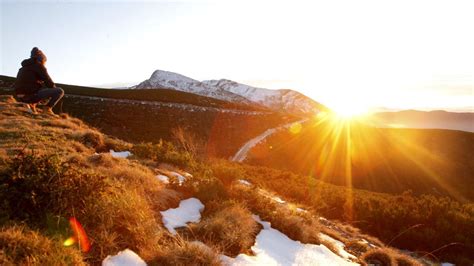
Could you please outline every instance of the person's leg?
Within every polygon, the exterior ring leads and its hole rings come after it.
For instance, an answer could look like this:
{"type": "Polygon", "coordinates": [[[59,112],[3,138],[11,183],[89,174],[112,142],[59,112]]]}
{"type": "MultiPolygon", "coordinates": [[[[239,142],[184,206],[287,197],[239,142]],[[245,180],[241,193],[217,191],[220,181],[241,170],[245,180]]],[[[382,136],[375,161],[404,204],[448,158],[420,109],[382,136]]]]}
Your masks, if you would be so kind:
{"type": "Polygon", "coordinates": [[[47,89],[42,89],[37,92],[34,96],[34,98],[32,102],[38,102],[44,99],[50,98],[49,103],[48,101],[47,105],[49,108],[53,108],[57,103],[64,95],[64,93],[63,89],[59,88],[45,88],[47,89]]]}

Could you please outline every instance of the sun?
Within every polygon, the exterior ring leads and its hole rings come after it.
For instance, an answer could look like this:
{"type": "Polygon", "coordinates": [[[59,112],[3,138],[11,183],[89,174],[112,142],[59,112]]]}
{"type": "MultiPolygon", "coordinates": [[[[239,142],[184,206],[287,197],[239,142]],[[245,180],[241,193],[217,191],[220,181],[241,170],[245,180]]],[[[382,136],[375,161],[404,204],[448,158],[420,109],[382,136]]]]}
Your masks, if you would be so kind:
{"type": "Polygon", "coordinates": [[[361,117],[365,115],[369,112],[369,108],[368,107],[361,104],[356,103],[352,102],[342,102],[331,105],[330,107],[336,114],[338,116],[345,119],[351,119],[361,117]]]}

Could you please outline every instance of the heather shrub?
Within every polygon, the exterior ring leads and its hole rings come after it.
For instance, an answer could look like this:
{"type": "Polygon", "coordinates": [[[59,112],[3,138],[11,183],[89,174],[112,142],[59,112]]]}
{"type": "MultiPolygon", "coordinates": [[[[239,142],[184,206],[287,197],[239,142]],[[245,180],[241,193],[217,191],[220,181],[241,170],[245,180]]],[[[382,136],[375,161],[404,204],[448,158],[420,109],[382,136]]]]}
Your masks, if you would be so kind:
{"type": "Polygon", "coordinates": [[[221,180],[225,185],[230,185],[233,181],[241,179],[245,179],[245,173],[241,168],[234,164],[231,164],[226,161],[222,160],[214,160],[209,164],[208,165],[209,169],[211,169],[214,176],[221,180]]]}
{"type": "Polygon", "coordinates": [[[87,265],[83,261],[83,257],[80,252],[80,251],[73,247],[66,247],[62,246],[62,242],[58,240],[54,241],[40,234],[39,232],[30,230],[22,226],[12,226],[8,227],[4,227],[0,229],[0,264],[3,265],[87,265]]]}
{"type": "Polygon", "coordinates": [[[105,190],[107,186],[106,182],[104,181],[105,177],[97,174],[83,171],[80,169],[70,166],[67,162],[61,161],[59,157],[55,155],[36,155],[33,153],[22,153],[7,162],[7,166],[0,174],[0,202],[1,206],[0,215],[0,221],[11,219],[26,219],[36,222],[41,222],[47,213],[67,215],[72,215],[73,210],[79,212],[84,209],[86,204],[93,200],[94,196],[105,190]]]}
{"type": "Polygon", "coordinates": [[[191,153],[184,151],[178,151],[171,143],[160,140],[158,143],[143,143],[134,145],[132,149],[133,154],[140,158],[149,159],[160,162],[169,163],[177,166],[184,167],[191,167],[194,163],[194,159],[191,153]]]}

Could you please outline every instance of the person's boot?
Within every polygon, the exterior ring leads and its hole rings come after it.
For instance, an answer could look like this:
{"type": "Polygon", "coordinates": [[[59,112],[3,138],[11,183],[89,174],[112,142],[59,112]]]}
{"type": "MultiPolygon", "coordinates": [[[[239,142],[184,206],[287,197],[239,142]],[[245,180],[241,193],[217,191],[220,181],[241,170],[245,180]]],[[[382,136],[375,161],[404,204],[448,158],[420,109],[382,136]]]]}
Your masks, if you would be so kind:
{"type": "Polygon", "coordinates": [[[27,104],[28,112],[32,114],[38,114],[37,110],[36,109],[36,104],[27,104]]]}
{"type": "Polygon", "coordinates": [[[54,116],[58,116],[52,111],[52,108],[47,105],[45,105],[42,107],[43,113],[44,114],[50,115],[54,116]]]}

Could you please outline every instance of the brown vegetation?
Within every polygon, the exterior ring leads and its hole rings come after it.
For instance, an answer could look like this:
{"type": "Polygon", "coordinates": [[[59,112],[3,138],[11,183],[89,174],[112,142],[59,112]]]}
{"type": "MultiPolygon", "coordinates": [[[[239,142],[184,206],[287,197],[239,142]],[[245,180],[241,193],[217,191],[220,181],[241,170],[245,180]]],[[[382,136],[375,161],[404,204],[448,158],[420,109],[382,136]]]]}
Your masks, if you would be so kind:
{"type": "MultiPolygon", "coordinates": [[[[292,239],[307,243],[320,244],[319,233],[323,232],[346,243],[348,251],[357,254],[373,250],[369,245],[362,247],[350,242],[363,237],[371,243],[380,244],[351,227],[333,223],[330,230],[320,222],[316,212],[329,218],[346,219],[345,211],[351,210],[353,221],[369,221],[368,226],[361,225],[365,232],[375,232],[388,241],[419,219],[435,219],[431,226],[437,230],[428,237],[417,230],[409,231],[392,242],[396,245],[412,240],[426,250],[439,241],[458,238],[460,242],[474,239],[467,231],[462,237],[453,230],[449,231],[446,221],[452,221],[459,228],[471,228],[472,207],[448,200],[406,194],[402,198],[393,196],[343,188],[323,183],[311,178],[271,169],[236,164],[221,160],[200,161],[188,152],[179,149],[167,142],[131,144],[109,137],[71,117],[56,118],[30,115],[21,104],[0,102],[0,204],[0,227],[4,230],[25,223],[55,245],[68,236],[66,220],[73,215],[82,223],[92,243],[90,253],[80,255],[80,261],[97,264],[106,256],[128,248],[134,250],[150,264],[195,265],[219,265],[218,252],[233,255],[243,252],[248,253],[259,227],[250,215],[256,214],[292,239]],[[174,238],[162,227],[160,211],[176,206],[180,198],[195,196],[206,205],[201,222],[194,224],[180,236],[174,238]],[[194,174],[182,185],[171,183],[166,187],[154,177],[162,163],[189,170],[194,174]],[[272,191],[286,199],[301,204],[308,212],[297,211],[272,199],[272,191]],[[130,149],[134,155],[128,159],[117,159],[106,153],[94,154],[111,148],[117,150],[130,149]],[[253,186],[238,184],[237,179],[247,179],[253,186]],[[348,195],[352,196],[351,206],[345,203],[348,195]],[[381,225],[375,221],[385,221],[381,225]]],[[[12,256],[6,247],[0,247],[0,261],[20,263],[24,258],[12,256]]],[[[468,257],[464,251],[444,249],[447,259],[452,254],[468,257]]]]}

